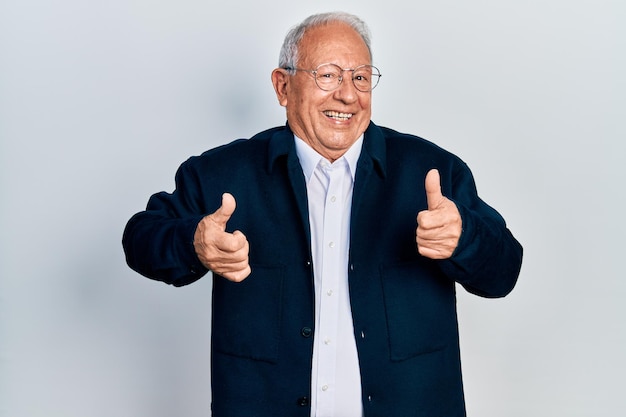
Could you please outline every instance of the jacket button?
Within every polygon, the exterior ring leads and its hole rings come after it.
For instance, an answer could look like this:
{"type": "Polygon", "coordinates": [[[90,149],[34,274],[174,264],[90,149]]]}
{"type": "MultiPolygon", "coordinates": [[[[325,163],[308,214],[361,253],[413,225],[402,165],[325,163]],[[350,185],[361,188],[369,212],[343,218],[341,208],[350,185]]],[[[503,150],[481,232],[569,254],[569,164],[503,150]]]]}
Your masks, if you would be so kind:
{"type": "Polygon", "coordinates": [[[300,397],[302,398],[298,398],[297,403],[300,407],[305,407],[309,405],[309,401],[308,397],[300,397]]]}
{"type": "Polygon", "coordinates": [[[307,338],[311,337],[313,332],[311,328],[309,327],[303,327],[301,330],[301,335],[306,338],[307,338]]]}

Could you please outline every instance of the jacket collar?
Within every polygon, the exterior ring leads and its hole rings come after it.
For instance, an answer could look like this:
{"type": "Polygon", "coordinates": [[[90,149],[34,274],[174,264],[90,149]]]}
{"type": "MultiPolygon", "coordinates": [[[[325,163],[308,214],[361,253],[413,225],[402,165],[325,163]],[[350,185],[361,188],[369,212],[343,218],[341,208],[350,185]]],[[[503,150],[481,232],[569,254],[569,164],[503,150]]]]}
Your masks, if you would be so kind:
{"type": "Polygon", "coordinates": [[[371,121],[365,132],[364,137],[363,149],[359,161],[359,165],[363,164],[367,166],[372,162],[379,175],[385,179],[387,172],[386,143],[383,131],[371,121]]]}
{"type": "MultiPolygon", "coordinates": [[[[386,172],[387,168],[385,139],[382,130],[371,121],[364,134],[364,139],[363,146],[359,160],[358,166],[368,166],[372,163],[381,177],[386,177],[386,172]]],[[[295,147],[294,135],[287,122],[284,128],[278,129],[272,134],[269,145],[268,161],[267,170],[271,173],[277,160],[282,157],[287,157],[289,161],[295,161],[297,158],[295,147]]]]}

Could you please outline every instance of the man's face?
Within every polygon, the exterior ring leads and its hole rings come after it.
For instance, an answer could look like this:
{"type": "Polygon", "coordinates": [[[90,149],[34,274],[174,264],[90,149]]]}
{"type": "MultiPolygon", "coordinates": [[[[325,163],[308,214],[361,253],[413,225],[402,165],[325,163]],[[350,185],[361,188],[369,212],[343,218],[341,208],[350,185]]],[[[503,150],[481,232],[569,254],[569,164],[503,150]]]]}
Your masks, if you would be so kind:
{"type": "MultiPolygon", "coordinates": [[[[278,69],[273,72],[274,85],[280,104],[286,107],[289,125],[295,134],[306,142],[321,155],[332,161],[341,157],[368,127],[371,116],[371,92],[361,92],[356,89],[351,79],[352,73],[347,71],[343,73],[344,79],[338,88],[332,91],[322,91],[315,83],[314,75],[300,70],[290,76],[285,71],[278,69]]],[[[306,32],[299,45],[299,57],[298,68],[307,69],[315,69],[319,64],[330,63],[336,64],[342,68],[355,68],[360,65],[372,63],[367,46],[358,33],[344,23],[333,23],[326,26],[315,27],[306,32]]]]}

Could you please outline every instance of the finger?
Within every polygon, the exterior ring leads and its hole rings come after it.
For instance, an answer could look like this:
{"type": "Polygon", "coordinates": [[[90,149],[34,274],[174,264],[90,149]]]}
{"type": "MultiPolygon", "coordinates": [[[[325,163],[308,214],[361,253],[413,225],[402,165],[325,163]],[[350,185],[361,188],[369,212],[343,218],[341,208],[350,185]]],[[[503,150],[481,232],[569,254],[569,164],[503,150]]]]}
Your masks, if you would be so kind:
{"type": "Polygon", "coordinates": [[[239,251],[238,253],[229,255],[213,261],[210,265],[209,269],[218,274],[231,281],[239,282],[246,278],[251,273],[251,269],[249,263],[247,246],[243,251],[239,251]]]}
{"type": "Polygon", "coordinates": [[[228,193],[224,193],[222,196],[222,203],[220,207],[211,215],[212,220],[220,226],[224,230],[226,229],[226,225],[236,208],[236,203],[235,199],[232,195],[228,193]]]}
{"type": "Polygon", "coordinates": [[[431,169],[427,174],[425,180],[425,186],[427,202],[428,210],[433,210],[439,206],[443,197],[441,190],[440,174],[437,169],[431,169]]]}
{"type": "Polygon", "coordinates": [[[211,263],[211,270],[222,275],[226,273],[231,273],[245,270],[249,268],[248,258],[237,261],[232,260],[216,261],[211,263]]]}
{"type": "Polygon", "coordinates": [[[216,239],[216,245],[219,250],[225,253],[230,254],[243,251],[247,257],[248,251],[248,243],[247,239],[243,233],[239,231],[236,231],[231,234],[227,233],[223,234],[217,241],[216,239]]]}
{"type": "Polygon", "coordinates": [[[246,265],[244,268],[236,271],[226,273],[222,275],[225,278],[230,281],[235,282],[241,282],[249,276],[251,272],[251,269],[249,265],[246,265]]]}

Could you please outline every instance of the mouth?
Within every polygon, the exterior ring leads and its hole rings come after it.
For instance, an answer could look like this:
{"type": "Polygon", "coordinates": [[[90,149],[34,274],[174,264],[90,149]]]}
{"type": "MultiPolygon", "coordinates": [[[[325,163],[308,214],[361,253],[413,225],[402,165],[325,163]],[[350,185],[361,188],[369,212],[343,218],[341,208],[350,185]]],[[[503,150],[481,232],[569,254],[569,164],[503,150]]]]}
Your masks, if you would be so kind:
{"type": "Polygon", "coordinates": [[[353,117],[353,113],[344,113],[333,111],[324,111],[323,114],[328,117],[335,120],[340,121],[345,121],[349,120],[353,117]]]}

